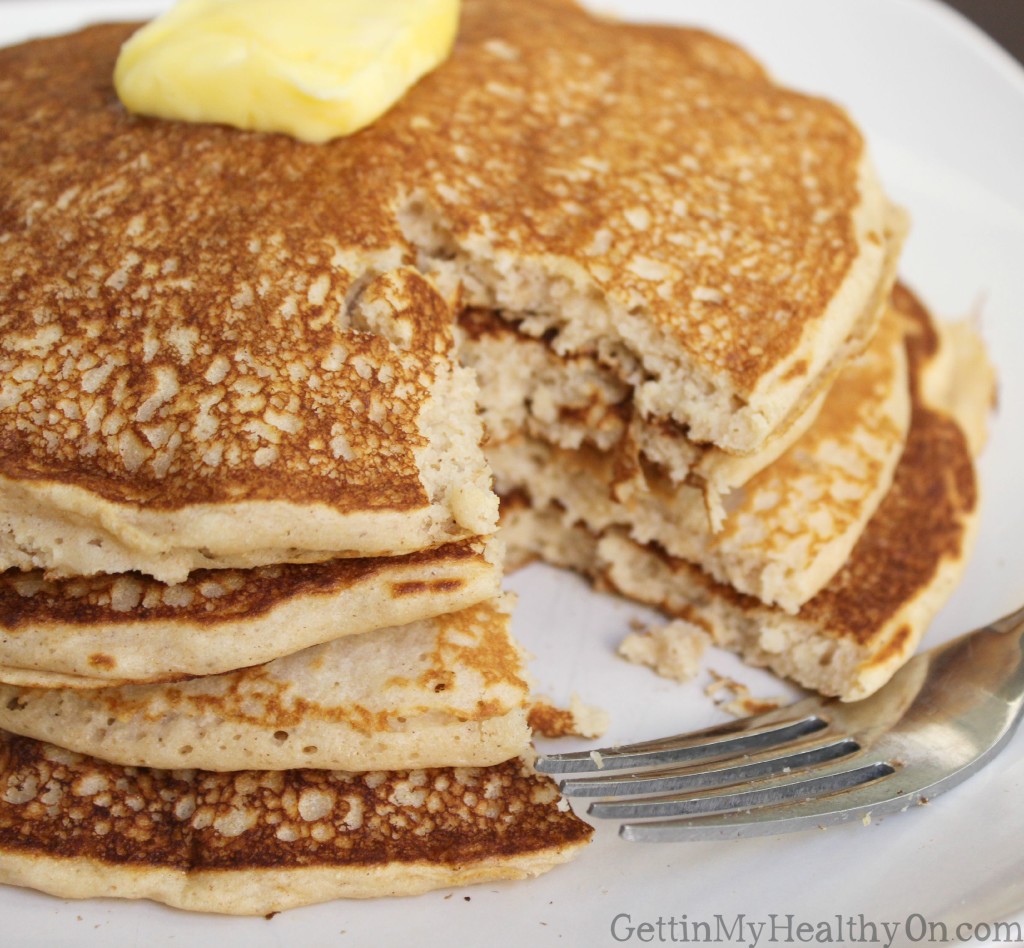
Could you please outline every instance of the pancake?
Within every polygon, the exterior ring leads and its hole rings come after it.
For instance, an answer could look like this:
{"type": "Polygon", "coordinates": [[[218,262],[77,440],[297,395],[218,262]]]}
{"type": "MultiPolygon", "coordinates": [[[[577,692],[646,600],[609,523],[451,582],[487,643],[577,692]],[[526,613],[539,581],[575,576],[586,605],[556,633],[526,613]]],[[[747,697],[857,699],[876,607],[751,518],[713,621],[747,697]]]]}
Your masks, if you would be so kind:
{"type": "MultiPolygon", "coordinates": [[[[193,325],[176,311],[147,325],[90,316],[73,306],[40,329],[31,310],[6,310],[0,349],[5,381],[0,406],[0,565],[22,569],[43,568],[55,576],[138,570],[170,583],[182,582],[193,569],[320,561],[338,556],[398,554],[493,530],[495,502],[479,444],[481,428],[472,411],[476,389],[471,375],[451,362],[450,312],[436,291],[414,271],[399,270],[370,281],[349,314],[296,315],[239,313],[193,325]],[[362,326],[370,316],[400,339],[403,324],[423,336],[407,349],[362,326]],[[238,341],[239,323],[248,326],[249,339],[238,341]]],[[[34,272],[31,286],[52,288],[54,277],[34,272]]],[[[319,299],[326,283],[301,291],[319,299]]],[[[9,259],[0,273],[17,272],[9,259]]],[[[76,284],[73,295],[89,289],[76,284]]]]}
{"type": "MultiPolygon", "coordinates": [[[[756,451],[740,455],[689,439],[686,429],[669,419],[644,417],[634,406],[632,386],[621,379],[593,353],[559,354],[555,348],[556,337],[534,338],[521,330],[522,317],[469,307],[460,314],[457,335],[460,361],[476,370],[480,386],[480,405],[488,444],[503,444],[524,434],[562,449],[577,450],[583,445],[615,455],[615,467],[656,468],[660,478],[674,485],[686,483],[702,488],[712,527],[721,528],[724,496],[743,485],[781,455],[815,422],[834,379],[809,392],[756,451]]],[[[894,283],[898,253],[907,226],[903,215],[894,215],[887,238],[888,254],[884,274],[860,321],[865,338],[875,331],[894,283]]]]}
{"type": "Polygon", "coordinates": [[[0,731],[0,882],[42,890],[61,898],[144,898],[195,911],[261,915],[332,899],[416,894],[439,887],[533,877],[569,859],[589,840],[593,829],[559,804],[557,786],[518,759],[493,767],[357,773],[302,770],[226,774],[122,768],[0,731]]]}
{"type": "Polygon", "coordinates": [[[530,741],[526,715],[528,688],[524,655],[509,635],[509,601],[495,600],[453,613],[394,628],[345,637],[260,666],[179,683],[126,686],[87,690],[19,688],[0,684],[0,728],[124,765],[215,770],[318,768],[352,770],[385,770],[419,766],[488,766],[521,754],[530,741]]]}
{"type": "Polygon", "coordinates": [[[890,486],[903,449],[910,420],[910,398],[902,319],[890,310],[867,351],[844,367],[813,423],[784,453],[729,496],[721,527],[716,533],[709,526],[702,489],[690,485],[674,486],[656,470],[622,463],[622,457],[585,447],[571,453],[531,438],[486,445],[500,493],[523,492],[540,510],[557,504],[568,525],[579,522],[597,533],[620,525],[639,544],[656,543],[669,554],[696,564],[716,580],[792,613],[819,592],[842,565],[890,486]]]}
{"type": "MultiPolygon", "coordinates": [[[[616,528],[599,536],[578,527],[568,527],[558,510],[532,510],[520,500],[509,504],[503,515],[507,542],[520,558],[528,552],[577,569],[624,596],[659,607],[706,629],[718,644],[818,692],[857,701],[881,687],[912,654],[930,622],[961,576],[974,534],[978,512],[978,492],[969,437],[944,405],[927,402],[930,390],[957,391],[960,405],[989,406],[992,398],[991,373],[961,372],[956,384],[939,385],[933,374],[940,366],[959,367],[956,358],[944,359],[940,344],[949,337],[936,331],[921,303],[904,288],[897,288],[893,303],[908,323],[908,351],[912,379],[913,411],[909,435],[891,487],[842,569],[795,616],[764,604],[712,579],[695,566],[668,555],[655,545],[640,545],[616,528]],[[932,375],[929,387],[919,382],[932,375]]],[[[977,406],[959,417],[984,417],[977,406]]]]}
{"type": "Polygon", "coordinates": [[[445,128],[455,143],[434,181],[418,182],[403,213],[406,232],[417,245],[419,267],[465,288],[467,304],[514,314],[525,333],[551,336],[559,354],[595,353],[635,389],[635,406],[643,417],[672,419],[692,437],[741,454],[756,450],[840,361],[871,335],[862,320],[886,275],[892,212],[869,164],[861,136],[845,114],[833,105],[778,88],[750,56],[702,32],[599,21],[566,2],[549,2],[467,4],[463,35],[452,59],[425,82],[427,89],[473,88],[439,108],[414,95],[399,106],[425,128],[445,128]],[[486,131],[485,137],[465,129],[470,118],[486,131]],[[478,49],[477,16],[486,9],[478,49]]]}
{"type": "Polygon", "coordinates": [[[0,250],[0,361],[6,378],[0,399],[0,565],[75,574],[140,570],[167,582],[179,582],[193,569],[405,553],[493,530],[496,506],[481,453],[472,376],[454,364],[449,306],[420,274],[401,268],[402,248],[373,231],[379,208],[339,201],[323,151],[273,136],[240,136],[221,129],[136,121],[113,104],[112,63],[129,28],[119,26],[28,44],[0,52],[0,162],[6,180],[0,250]]]}
{"type": "Polygon", "coordinates": [[[333,560],[322,564],[276,565],[244,570],[199,570],[183,583],[170,587],[140,573],[48,580],[39,570],[23,573],[13,569],[0,575],[0,682],[25,686],[89,688],[121,683],[163,681],[220,673],[263,663],[341,637],[408,623],[458,610],[498,595],[500,583],[500,552],[494,542],[467,541],[398,557],[333,560]]]}
{"type": "Polygon", "coordinates": [[[526,315],[524,332],[554,334],[558,353],[593,352],[633,387],[636,412],[686,427],[690,437],[739,453],[755,451],[871,332],[865,314],[885,277],[892,211],[876,182],[859,133],[841,109],[775,86],[749,55],[697,31],[610,23],[561,0],[467,0],[454,53],[377,123],[358,135],[322,146],[226,128],[135,118],[118,105],[110,82],[116,53],[132,26],[105,26],[0,51],[0,162],[6,180],[0,213],[0,566],[74,575],[139,570],[166,582],[182,581],[190,570],[398,554],[492,531],[497,510],[479,450],[472,379],[452,359],[450,304],[462,290],[464,302],[526,315]]]}

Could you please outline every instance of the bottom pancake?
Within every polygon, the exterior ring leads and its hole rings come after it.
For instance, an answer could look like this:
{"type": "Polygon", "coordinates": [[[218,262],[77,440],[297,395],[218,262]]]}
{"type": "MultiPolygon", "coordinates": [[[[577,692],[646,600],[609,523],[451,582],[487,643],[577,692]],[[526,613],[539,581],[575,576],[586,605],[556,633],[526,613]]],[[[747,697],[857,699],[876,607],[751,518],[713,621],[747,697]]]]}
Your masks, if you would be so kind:
{"type": "Polygon", "coordinates": [[[794,615],[761,603],[711,579],[697,567],[670,556],[656,546],[636,544],[620,529],[597,534],[564,524],[562,512],[552,508],[532,510],[522,502],[504,505],[505,536],[514,559],[530,554],[577,569],[627,598],[654,605],[706,628],[718,644],[816,691],[850,700],[862,699],[883,685],[912,654],[929,623],[958,581],[966,562],[977,519],[979,497],[967,428],[978,425],[991,402],[991,377],[984,372],[957,373],[958,359],[944,357],[945,335],[936,332],[921,304],[902,287],[894,296],[895,306],[907,321],[913,404],[910,432],[892,486],[846,562],[829,584],[794,615]],[[936,375],[942,368],[959,376],[956,385],[943,385],[936,375]],[[958,406],[946,405],[932,393],[955,390],[958,406]]]}
{"type": "Polygon", "coordinates": [[[0,883],[30,887],[64,898],[144,898],[195,911],[258,915],[334,899],[416,894],[439,887],[533,877],[571,858],[589,839],[593,829],[562,807],[556,785],[520,759],[489,768],[454,768],[360,773],[304,770],[219,773],[124,768],[0,731],[0,883]]]}

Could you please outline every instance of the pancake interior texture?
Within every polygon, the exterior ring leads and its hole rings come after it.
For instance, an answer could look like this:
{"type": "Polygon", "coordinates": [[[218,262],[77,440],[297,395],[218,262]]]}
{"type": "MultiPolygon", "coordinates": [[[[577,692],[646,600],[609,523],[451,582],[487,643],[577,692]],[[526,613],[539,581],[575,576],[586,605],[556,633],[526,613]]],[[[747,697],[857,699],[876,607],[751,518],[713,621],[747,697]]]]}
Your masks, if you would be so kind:
{"type": "Polygon", "coordinates": [[[812,425],[785,452],[732,495],[721,527],[716,533],[709,527],[702,489],[688,485],[674,486],[656,470],[627,465],[613,453],[601,453],[589,447],[573,451],[553,447],[536,439],[515,439],[487,446],[500,493],[524,492],[539,509],[558,503],[568,524],[580,522],[596,532],[622,525],[638,543],[658,543],[667,553],[697,564],[719,581],[793,613],[838,571],[891,484],[910,421],[910,399],[901,319],[891,311],[867,351],[844,367],[812,425]]]}
{"type": "MultiPolygon", "coordinates": [[[[831,378],[807,392],[756,451],[738,455],[691,439],[684,427],[670,419],[645,417],[636,406],[633,387],[621,378],[594,353],[556,351],[557,336],[550,334],[537,338],[523,331],[524,318],[470,307],[459,314],[458,345],[461,361],[477,370],[481,388],[480,402],[488,444],[501,444],[524,435],[570,451],[586,447],[609,453],[620,480],[644,469],[656,468],[659,478],[676,486],[685,482],[702,489],[712,527],[720,529],[725,495],[740,487],[786,451],[814,423],[832,383],[831,378]]],[[[886,234],[887,254],[883,273],[859,320],[857,334],[862,343],[871,338],[887,305],[906,228],[905,214],[893,212],[886,234]]],[[[831,376],[837,376],[847,360],[834,363],[831,376]]]]}
{"type": "Polygon", "coordinates": [[[358,774],[315,770],[221,773],[123,768],[0,731],[0,882],[34,888],[64,898],[144,898],[195,911],[261,915],[331,899],[413,895],[439,887],[536,876],[571,858],[589,839],[593,829],[560,806],[557,786],[518,759],[490,768],[413,769],[358,774]]]}
{"type": "MultiPolygon", "coordinates": [[[[979,499],[969,437],[943,403],[929,403],[921,379],[932,375],[928,389],[951,391],[933,375],[939,367],[956,368],[956,359],[944,357],[939,345],[947,336],[936,331],[924,307],[905,287],[896,288],[894,306],[907,322],[913,408],[909,435],[891,487],[843,567],[823,589],[794,615],[761,603],[711,579],[697,567],[670,556],[655,545],[640,545],[616,528],[599,536],[579,527],[569,527],[556,509],[534,511],[522,503],[508,503],[506,539],[518,559],[531,553],[584,572],[607,588],[705,627],[718,644],[816,691],[850,700],[862,699],[883,685],[912,654],[930,622],[956,584],[964,568],[976,526],[979,499]]],[[[961,372],[956,389],[963,419],[983,420],[992,402],[991,375],[961,372]]]]}

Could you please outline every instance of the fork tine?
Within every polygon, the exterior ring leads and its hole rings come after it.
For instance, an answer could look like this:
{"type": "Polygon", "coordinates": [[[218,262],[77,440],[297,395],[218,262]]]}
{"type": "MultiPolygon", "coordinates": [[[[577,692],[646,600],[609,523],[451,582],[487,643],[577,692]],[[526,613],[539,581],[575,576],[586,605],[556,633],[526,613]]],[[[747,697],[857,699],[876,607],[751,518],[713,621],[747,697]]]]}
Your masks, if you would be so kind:
{"type": "Polygon", "coordinates": [[[714,757],[758,753],[799,739],[828,728],[830,722],[824,714],[804,712],[802,702],[785,709],[789,714],[781,715],[777,712],[708,729],[656,740],[586,752],[546,755],[539,757],[534,766],[541,773],[593,773],[608,769],[637,768],[687,763],[714,757]]]}
{"type": "Polygon", "coordinates": [[[925,803],[958,785],[998,755],[1016,730],[1012,726],[982,754],[957,769],[947,771],[924,760],[909,766],[882,764],[875,765],[893,771],[888,775],[881,771],[878,779],[865,781],[848,789],[811,797],[799,797],[777,801],[767,798],[759,806],[753,801],[746,807],[695,812],[687,819],[652,820],[642,823],[629,823],[620,827],[620,834],[625,840],[643,842],[714,840],[771,835],[816,827],[821,828],[850,821],[857,818],[879,817],[904,811],[913,806],[925,803]],[[897,774],[899,779],[882,779],[897,774]]]}
{"type": "Polygon", "coordinates": [[[858,751],[861,745],[849,738],[805,741],[794,747],[788,745],[782,753],[775,750],[759,755],[751,755],[739,764],[727,763],[709,767],[671,768],[645,772],[586,777],[562,780],[559,787],[565,796],[579,797],[610,796],[678,792],[722,788],[746,781],[790,773],[805,772],[810,768],[829,763],[858,751]]]}
{"type": "Polygon", "coordinates": [[[851,789],[862,784],[879,780],[897,772],[897,768],[885,761],[875,761],[850,768],[848,761],[841,760],[836,764],[817,772],[811,778],[786,774],[759,781],[754,789],[729,793],[699,792],[683,795],[679,794],[624,802],[598,802],[591,805],[587,813],[593,817],[625,819],[633,818],[678,816],[776,806],[793,800],[805,805],[810,801],[851,789]]]}
{"type": "Polygon", "coordinates": [[[859,819],[864,820],[904,811],[912,806],[925,802],[936,794],[936,789],[916,787],[910,789],[904,781],[879,779],[861,784],[849,790],[813,800],[796,800],[776,806],[767,806],[713,813],[696,814],[686,819],[655,820],[641,823],[627,823],[620,827],[620,836],[628,841],[643,842],[666,842],[733,839],[780,834],[800,830],[826,827],[859,819]]]}

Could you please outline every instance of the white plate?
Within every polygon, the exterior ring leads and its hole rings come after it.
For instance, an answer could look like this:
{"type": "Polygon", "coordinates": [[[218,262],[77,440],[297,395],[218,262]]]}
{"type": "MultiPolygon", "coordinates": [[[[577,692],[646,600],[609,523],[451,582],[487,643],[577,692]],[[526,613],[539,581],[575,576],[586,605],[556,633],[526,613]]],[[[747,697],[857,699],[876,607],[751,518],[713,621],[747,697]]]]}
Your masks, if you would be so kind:
{"type": "MultiPolygon", "coordinates": [[[[785,944],[787,915],[793,914],[793,945],[804,935],[836,945],[856,943],[861,929],[838,928],[839,921],[875,923],[880,945],[922,943],[922,923],[944,923],[951,940],[997,918],[1024,921],[1024,850],[1021,846],[1024,731],[997,761],[966,784],[923,808],[875,823],[752,841],[654,846],[626,845],[605,825],[583,857],[537,881],[439,892],[412,899],[323,905],[285,913],[270,921],[187,915],[150,904],[107,901],[67,903],[22,890],[0,889],[3,943],[14,945],[347,945],[587,945],[697,943],[704,930],[684,929],[681,922],[765,923],[757,944],[785,944]],[[659,928],[628,930],[614,918],[624,916],[659,928]],[[882,923],[901,926],[891,941],[882,923]]],[[[1000,409],[982,465],[985,512],[977,549],[965,581],[932,627],[930,644],[1008,611],[1024,599],[1024,231],[1024,70],[966,21],[929,0],[600,0],[600,7],[638,18],[702,24],[742,42],[787,83],[843,102],[865,129],[889,193],[911,211],[914,221],[901,272],[939,314],[958,317],[977,310],[1001,376],[1000,409]]],[[[612,647],[641,609],[592,594],[576,579],[536,566],[510,582],[522,595],[515,631],[537,657],[533,668],[544,690],[561,701],[574,690],[614,714],[609,742],[638,739],[708,724],[720,718],[698,685],[679,687],[612,658],[612,647]]],[[[99,18],[145,16],[160,0],[0,0],[0,43],[64,30],[99,18]]],[[[707,664],[750,684],[757,696],[780,693],[780,683],[717,653],[707,664]]],[[[720,931],[719,945],[753,945],[753,929],[736,938],[720,931]]]]}

